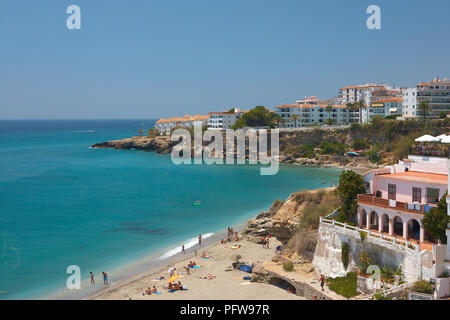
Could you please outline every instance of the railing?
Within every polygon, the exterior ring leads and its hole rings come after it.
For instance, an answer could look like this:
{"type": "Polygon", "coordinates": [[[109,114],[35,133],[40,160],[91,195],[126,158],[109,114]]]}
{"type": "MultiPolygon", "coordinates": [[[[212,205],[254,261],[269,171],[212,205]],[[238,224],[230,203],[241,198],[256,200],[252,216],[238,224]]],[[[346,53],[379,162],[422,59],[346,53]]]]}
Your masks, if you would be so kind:
{"type": "Polygon", "coordinates": [[[341,223],[334,220],[324,218],[320,217],[320,223],[331,225],[335,228],[337,227],[352,232],[358,233],[358,238],[360,232],[366,233],[368,238],[376,238],[381,240],[398,246],[404,248],[415,251],[417,250],[420,251],[420,245],[411,242],[407,240],[398,239],[394,236],[390,236],[375,232],[371,230],[364,229],[357,227],[352,226],[345,223],[341,223]]]}
{"type": "Polygon", "coordinates": [[[397,201],[395,203],[395,208],[394,206],[390,206],[390,202],[388,199],[384,199],[373,196],[375,195],[359,194],[361,195],[357,195],[357,200],[358,204],[365,204],[374,206],[381,207],[388,209],[403,211],[408,213],[419,214],[424,214],[425,212],[425,206],[421,203],[420,210],[416,210],[408,209],[408,203],[397,201]]]}

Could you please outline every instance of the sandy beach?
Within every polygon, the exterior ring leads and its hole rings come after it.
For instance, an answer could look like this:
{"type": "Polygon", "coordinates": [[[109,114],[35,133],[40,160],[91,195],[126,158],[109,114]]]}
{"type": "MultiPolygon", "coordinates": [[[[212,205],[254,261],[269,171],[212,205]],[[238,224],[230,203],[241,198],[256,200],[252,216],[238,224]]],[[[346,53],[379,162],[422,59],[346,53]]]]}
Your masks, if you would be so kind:
{"type": "Polygon", "coordinates": [[[187,253],[171,263],[151,270],[133,278],[125,279],[120,283],[110,287],[106,286],[104,290],[88,298],[94,300],[177,300],[181,299],[196,300],[250,300],[254,299],[277,300],[304,300],[305,298],[289,293],[286,290],[273,285],[260,283],[253,283],[243,279],[243,277],[252,275],[238,270],[225,271],[231,268],[234,256],[239,253],[241,260],[250,263],[269,263],[275,252],[276,247],[281,243],[272,237],[270,244],[270,249],[264,248],[260,244],[256,244],[247,240],[222,244],[217,242],[198,250],[197,256],[192,252],[187,253]],[[180,276],[178,280],[189,289],[171,293],[164,287],[168,286],[169,270],[173,266],[180,276]],[[192,260],[202,267],[198,269],[190,269],[190,275],[186,274],[184,267],[192,260]],[[155,285],[160,295],[144,295],[146,289],[155,285]],[[238,242],[242,248],[235,250],[230,248],[238,242]],[[211,258],[207,259],[201,259],[203,251],[211,258]],[[204,279],[208,274],[214,275],[213,280],[204,279]],[[154,280],[165,276],[164,280],[154,280]]]}

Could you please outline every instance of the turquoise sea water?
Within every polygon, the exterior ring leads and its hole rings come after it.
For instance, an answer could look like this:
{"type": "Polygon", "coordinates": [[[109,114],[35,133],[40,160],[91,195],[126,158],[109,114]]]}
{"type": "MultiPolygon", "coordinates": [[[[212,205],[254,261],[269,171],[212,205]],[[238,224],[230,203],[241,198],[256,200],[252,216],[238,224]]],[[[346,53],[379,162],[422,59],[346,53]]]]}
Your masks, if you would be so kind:
{"type": "Polygon", "coordinates": [[[115,267],[160,252],[164,252],[201,234],[211,233],[244,221],[262,210],[266,210],[275,199],[285,199],[290,193],[300,190],[324,187],[336,182],[340,171],[336,169],[282,167],[276,176],[261,176],[258,166],[196,165],[175,166],[169,156],[139,151],[89,148],[93,143],[128,137],[137,134],[139,128],[147,129],[153,127],[154,120],[61,121],[0,121],[0,299],[40,298],[64,288],[67,279],[66,268],[70,265],[80,265],[83,280],[87,279],[90,271],[98,275],[104,270],[111,272],[115,267]],[[197,200],[202,202],[202,206],[193,205],[197,200]]]}

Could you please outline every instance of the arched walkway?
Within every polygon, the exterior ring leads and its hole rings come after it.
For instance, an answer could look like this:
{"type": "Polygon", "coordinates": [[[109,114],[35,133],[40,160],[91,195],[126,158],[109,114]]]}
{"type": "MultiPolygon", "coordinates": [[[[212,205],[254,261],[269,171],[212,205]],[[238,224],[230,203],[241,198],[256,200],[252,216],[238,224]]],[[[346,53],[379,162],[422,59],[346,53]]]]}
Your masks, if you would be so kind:
{"type": "Polygon", "coordinates": [[[394,219],[393,224],[393,231],[394,235],[401,237],[403,237],[403,220],[398,216],[397,215],[394,219]]]}
{"type": "Polygon", "coordinates": [[[419,222],[415,219],[410,219],[408,222],[408,229],[407,227],[408,233],[408,237],[409,239],[420,240],[420,226],[419,222]]]}
{"type": "Polygon", "coordinates": [[[360,211],[359,220],[359,226],[363,228],[366,228],[367,224],[367,214],[366,209],[365,211],[364,209],[360,211]]]}
{"type": "Polygon", "coordinates": [[[378,231],[379,229],[379,221],[378,214],[374,211],[372,211],[370,215],[370,229],[378,231]]]}
{"type": "Polygon", "coordinates": [[[383,214],[382,217],[382,232],[385,233],[389,233],[389,216],[387,214],[383,214]]]}

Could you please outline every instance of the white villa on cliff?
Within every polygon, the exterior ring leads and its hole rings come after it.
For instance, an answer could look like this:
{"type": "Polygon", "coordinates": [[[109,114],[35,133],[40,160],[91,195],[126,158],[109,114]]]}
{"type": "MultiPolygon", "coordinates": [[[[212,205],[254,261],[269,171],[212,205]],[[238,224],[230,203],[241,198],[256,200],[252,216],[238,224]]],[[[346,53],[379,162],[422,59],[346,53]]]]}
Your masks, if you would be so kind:
{"type": "MultiPolygon", "coordinates": [[[[316,272],[331,277],[344,276],[350,268],[356,268],[359,264],[359,258],[362,248],[360,232],[364,231],[368,234],[365,242],[369,254],[378,266],[388,265],[396,269],[401,266],[406,282],[410,283],[419,280],[429,280],[436,283],[436,294],[437,298],[450,296],[450,246],[432,240],[431,236],[423,228],[422,221],[426,212],[433,208],[448,191],[450,171],[450,161],[448,149],[450,145],[450,136],[443,135],[439,137],[425,136],[417,140],[433,142],[429,145],[421,143],[411,150],[411,154],[405,159],[394,165],[369,171],[363,177],[367,193],[357,196],[358,207],[357,227],[335,221],[332,214],[326,218],[321,218],[318,241],[313,263],[316,272]],[[350,267],[346,271],[341,261],[341,245],[345,242],[350,247],[350,267]]],[[[446,196],[447,212],[450,216],[450,196],[446,196]]],[[[450,223],[445,232],[450,241],[450,223]]]]}

